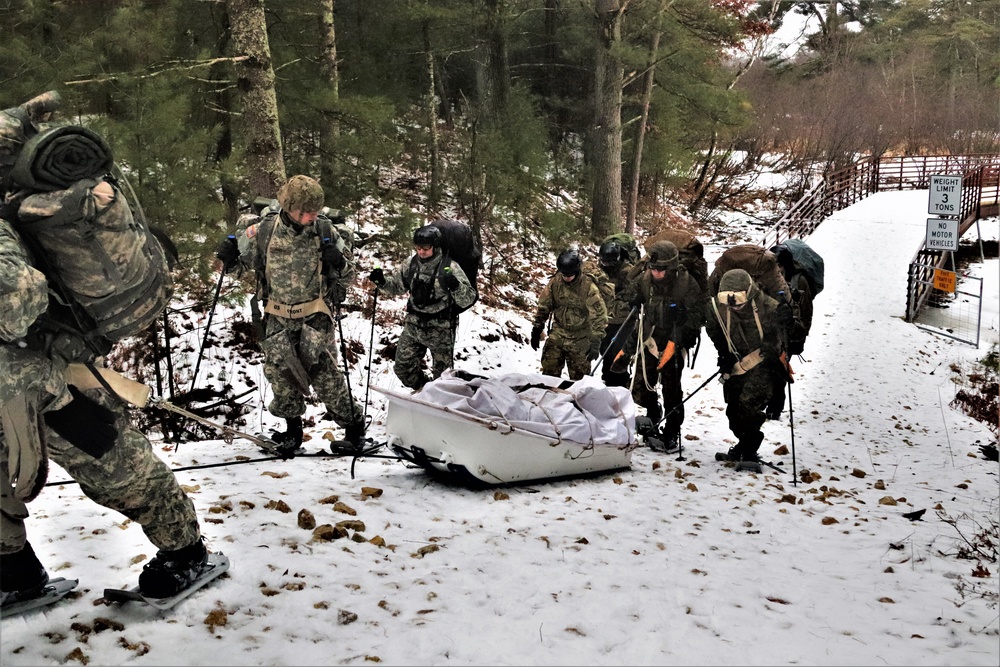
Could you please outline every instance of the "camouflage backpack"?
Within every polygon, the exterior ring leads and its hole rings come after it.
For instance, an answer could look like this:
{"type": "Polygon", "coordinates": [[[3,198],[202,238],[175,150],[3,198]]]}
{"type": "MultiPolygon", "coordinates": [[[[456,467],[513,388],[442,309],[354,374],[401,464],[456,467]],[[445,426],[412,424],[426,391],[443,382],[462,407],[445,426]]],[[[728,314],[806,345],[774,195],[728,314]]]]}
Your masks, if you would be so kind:
{"type": "Polygon", "coordinates": [[[32,253],[38,269],[45,273],[51,289],[59,294],[60,308],[67,308],[72,318],[55,321],[50,314],[39,319],[40,327],[73,327],[97,349],[107,349],[107,344],[138,333],[151,324],[165,308],[174,290],[164,249],[172,246],[165,237],[162,245],[147,222],[133,193],[114,163],[110,149],[101,137],[85,127],[68,124],[53,124],[42,127],[39,122],[58,107],[58,94],[46,93],[0,114],[0,175],[5,196],[4,212],[32,253]],[[120,178],[109,175],[114,170],[120,178]]]}

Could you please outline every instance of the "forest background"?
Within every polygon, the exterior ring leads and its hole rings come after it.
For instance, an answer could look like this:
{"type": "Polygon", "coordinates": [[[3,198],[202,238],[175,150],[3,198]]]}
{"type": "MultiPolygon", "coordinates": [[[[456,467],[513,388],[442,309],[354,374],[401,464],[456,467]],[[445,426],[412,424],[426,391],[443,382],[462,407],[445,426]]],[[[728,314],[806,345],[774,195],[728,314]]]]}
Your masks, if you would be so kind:
{"type": "Polygon", "coordinates": [[[167,231],[181,253],[176,278],[197,301],[211,302],[215,246],[257,197],[272,197],[288,174],[319,176],[331,207],[345,211],[358,227],[380,230],[360,239],[405,257],[414,226],[442,217],[466,220],[491,252],[480,282],[481,299],[499,305],[526,307],[518,266],[504,261],[519,248],[556,250],[574,241],[595,242],[619,230],[643,235],[666,224],[706,228],[723,213],[741,211],[765,227],[821,177],[864,156],[993,153],[1000,144],[1000,0],[832,0],[821,2],[750,2],[746,0],[306,0],[67,0],[60,2],[0,1],[0,108],[13,107],[48,89],[61,93],[60,120],[84,124],[105,136],[150,220],[167,231]],[[775,43],[774,33],[787,23],[807,26],[792,49],[775,43]],[[765,172],[784,174],[779,186],[759,177],[765,172]]]}

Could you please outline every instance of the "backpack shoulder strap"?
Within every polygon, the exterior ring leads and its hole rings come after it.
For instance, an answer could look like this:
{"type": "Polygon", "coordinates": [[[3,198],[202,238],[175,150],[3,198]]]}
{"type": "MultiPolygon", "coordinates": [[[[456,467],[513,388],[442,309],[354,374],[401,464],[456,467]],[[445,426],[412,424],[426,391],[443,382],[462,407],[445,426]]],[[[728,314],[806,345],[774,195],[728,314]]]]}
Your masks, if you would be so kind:
{"type": "Polygon", "coordinates": [[[440,264],[437,273],[439,278],[443,277],[446,268],[450,267],[452,262],[449,250],[442,248],[442,255],[440,264]]]}
{"type": "Polygon", "coordinates": [[[269,291],[266,278],[265,265],[267,249],[272,238],[277,217],[277,212],[272,212],[266,214],[258,224],[258,230],[255,236],[256,244],[256,260],[254,264],[254,268],[256,273],[261,296],[264,300],[268,297],[269,291]]]}

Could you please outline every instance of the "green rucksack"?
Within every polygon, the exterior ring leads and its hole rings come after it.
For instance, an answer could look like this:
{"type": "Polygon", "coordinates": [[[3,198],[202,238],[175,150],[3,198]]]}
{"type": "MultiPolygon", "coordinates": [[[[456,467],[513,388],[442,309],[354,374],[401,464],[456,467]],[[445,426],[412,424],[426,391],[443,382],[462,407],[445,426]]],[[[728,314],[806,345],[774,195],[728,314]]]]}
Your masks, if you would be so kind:
{"type": "Polygon", "coordinates": [[[610,242],[614,242],[627,252],[627,262],[634,265],[639,263],[641,256],[641,252],[635,239],[632,235],[625,233],[616,233],[608,236],[603,239],[600,246],[610,242]]]}

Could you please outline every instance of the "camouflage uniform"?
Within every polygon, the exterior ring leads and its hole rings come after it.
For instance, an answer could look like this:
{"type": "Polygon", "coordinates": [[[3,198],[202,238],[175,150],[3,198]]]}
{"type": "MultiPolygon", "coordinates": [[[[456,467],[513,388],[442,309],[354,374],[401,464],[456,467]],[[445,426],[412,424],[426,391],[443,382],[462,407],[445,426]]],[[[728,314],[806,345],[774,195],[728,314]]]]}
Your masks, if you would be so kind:
{"type": "Polygon", "coordinates": [[[778,305],[777,301],[761,291],[745,271],[738,269],[725,272],[719,283],[719,291],[748,291],[749,301],[738,310],[719,302],[715,295],[708,299],[706,330],[719,354],[720,370],[724,379],[723,392],[730,429],[739,441],[729,454],[741,458],[755,456],[763,438],[761,427],[765,420],[765,408],[772,397],[775,385],[775,374],[782,372],[780,357],[784,350],[784,337],[776,315],[778,305]]]}
{"type": "Polygon", "coordinates": [[[440,283],[441,265],[444,258],[441,247],[435,247],[432,255],[425,260],[415,255],[404,270],[392,270],[385,273],[385,283],[381,286],[388,296],[397,296],[408,292],[407,310],[402,333],[397,343],[394,371],[404,386],[418,391],[429,380],[439,378],[443,371],[453,365],[454,348],[457,317],[452,315],[452,305],[460,309],[469,307],[476,300],[476,293],[464,271],[456,261],[451,260],[448,269],[458,280],[458,287],[449,293],[440,283]],[[428,377],[424,367],[424,357],[429,349],[432,357],[432,377],[428,377]]]}
{"type": "MultiPolygon", "coordinates": [[[[617,333],[631,311],[628,293],[630,282],[629,275],[635,265],[627,260],[623,260],[619,263],[608,266],[602,266],[600,270],[614,289],[610,295],[602,290],[602,294],[608,314],[608,323],[601,345],[601,350],[606,351],[617,333]]],[[[614,355],[605,355],[602,360],[602,379],[607,386],[628,387],[630,376],[627,371],[628,365],[619,363],[615,370],[611,369],[615,360],[614,355]],[[627,370],[621,373],[616,370],[622,366],[627,370]]]]}
{"type": "Polygon", "coordinates": [[[538,305],[533,323],[535,329],[543,329],[551,314],[552,325],[544,344],[541,357],[541,372],[559,378],[565,365],[571,380],[577,380],[590,373],[590,361],[587,356],[594,344],[603,340],[608,323],[607,308],[595,280],[586,273],[581,272],[569,283],[558,272],[543,289],[538,299],[538,305]]]}
{"type": "Polygon", "coordinates": [[[682,377],[687,351],[696,344],[705,320],[703,293],[697,283],[678,262],[676,246],[660,242],[650,247],[650,268],[663,268],[667,272],[661,280],[655,280],[649,267],[632,283],[628,298],[630,303],[642,305],[642,326],[639,337],[642,342],[642,366],[637,368],[632,393],[634,401],[645,409],[647,417],[656,425],[667,411],[662,431],[669,441],[677,441],[684,418],[682,377]],[[657,378],[660,383],[663,405],[661,409],[656,391],[657,378]],[[661,250],[667,253],[672,259],[662,262],[657,261],[661,250]],[[658,371],[664,355],[667,359],[658,371]]]}
{"type": "Polygon", "coordinates": [[[357,272],[352,253],[340,234],[333,229],[328,241],[336,244],[346,262],[342,268],[323,267],[321,257],[323,217],[311,224],[302,225],[291,219],[285,210],[271,211],[262,221],[251,224],[238,236],[239,266],[255,269],[258,277],[258,298],[264,304],[265,318],[264,336],[261,346],[265,355],[264,373],[271,385],[273,397],[268,406],[269,413],[287,420],[300,417],[306,410],[305,400],[312,388],[339,425],[346,427],[363,422],[363,411],[359,403],[351,398],[343,370],[339,365],[334,318],[331,311],[342,303],[357,272]],[[269,216],[272,231],[268,240],[259,235],[269,216]]]}
{"type": "MultiPolygon", "coordinates": [[[[710,296],[717,294],[722,276],[731,269],[742,269],[748,273],[758,288],[775,300],[779,306],[776,317],[779,323],[782,349],[786,349],[790,340],[796,335],[796,311],[791,292],[777,257],[773,252],[755,244],[740,244],[727,249],[716,261],[712,272],[708,280],[710,296]]],[[[766,410],[766,418],[778,418],[784,407],[784,378],[788,375],[779,367],[775,367],[772,374],[777,384],[771,402],[766,410]]],[[[768,363],[775,364],[779,361],[775,358],[768,363]]]]}
{"type": "MultiPolygon", "coordinates": [[[[119,435],[113,448],[98,459],[73,446],[38,419],[13,426],[40,433],[35,453],[43,466],[46,454],[76,480],[86,495],[103,506],[118,511],[140,525],[151,542],[161,550],[175,551],[199,541],[200,531],[193,504],[180,487],[171,470],[155,454],[146,436],[128,425],[127,407],[118,399],[100,388],[85,390],[85,395],[116,412],[119,435]]],[[[64,332],[53,334],[32,325],[48,305],[40,299],[46,288],[44,277],[32,267],[30,257],[12,226],[0,219],[0,305],[4,313],[0,334],[0,403],[6,407],[25,400],[31,415],[59,409],[71,401],[63,375],[68,362],[101,362],[80,337],[64,332]]],[[[11,480],[5,473],[0,479],[0,554],[19,552],[26,544],[24,521],[28,514],[23,494],[15,493],[11,480]]],[[[0,470],[7,470],[11,441],[0,423],[0,470]]],[[[49,312],[50,316],[59,317],[59,312],[49,312]]]]}

